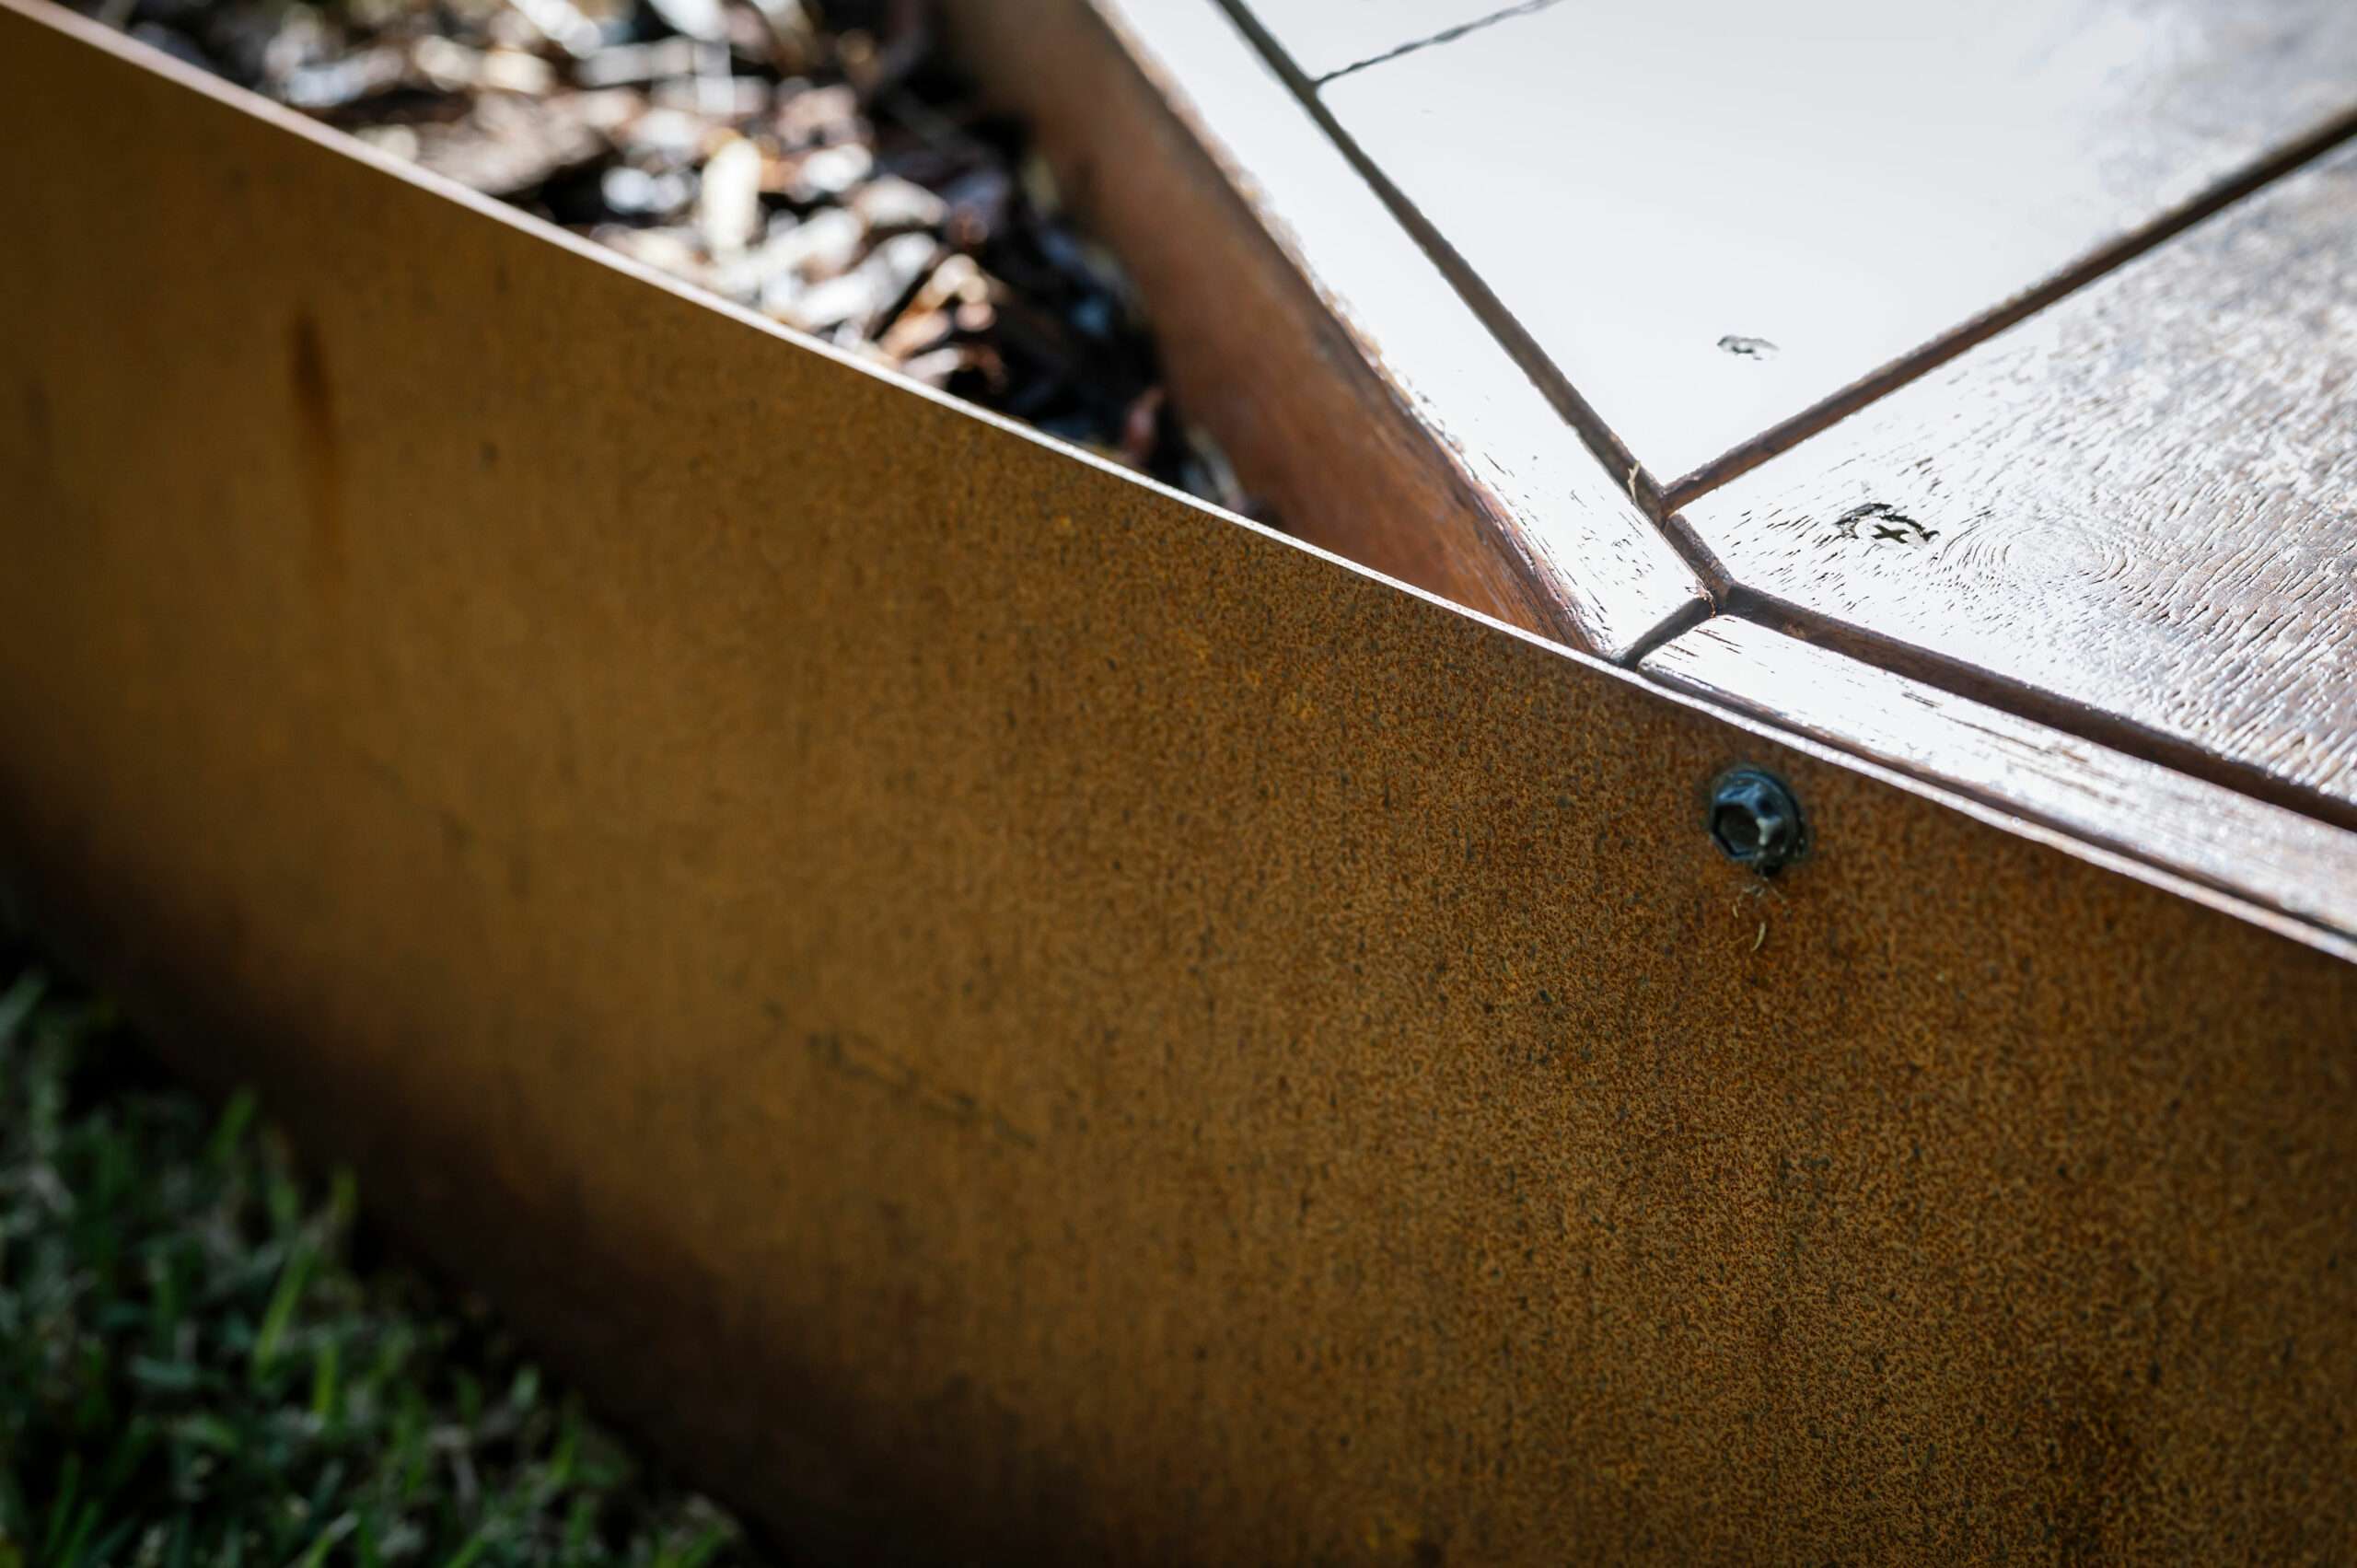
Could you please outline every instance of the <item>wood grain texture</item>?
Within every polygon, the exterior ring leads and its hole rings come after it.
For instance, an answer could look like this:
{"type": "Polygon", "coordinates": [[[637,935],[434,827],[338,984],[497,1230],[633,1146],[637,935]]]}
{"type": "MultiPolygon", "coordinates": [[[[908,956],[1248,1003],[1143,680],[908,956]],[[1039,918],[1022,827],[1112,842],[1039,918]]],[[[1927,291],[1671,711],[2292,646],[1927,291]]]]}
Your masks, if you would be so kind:
{"type": "Polygon", "coordinates": [[[2318,797],[2328,810],[2357,804],[2357,149],[2280,182],[1689,508],[1687,521],[1746,587],[1899,650],[1933,656],[1968,677],[2045,695],[2239,777],[2318,797]]]}
{"type": "Polygon", "coordinates": [[[1529,0],[1250,0],[1248,8],[1307,78],[1318,79],[1444,37],[1507,13],[1528,8],[1529,0]]]}
{"type": "Polygon", "coordinates": [[[2001,810],[2256,901],[2357,947],[2357,834],[1934,689],[1736,617],[1723,615],[1666,645],[1644,660],[1643,670],[1669,686],[1823,739],[2001,810]]]}
{"type": "Polygon", "coordinates": [[[1297,536],[1453,601],[1613,658],[1703,602],[1701,585],[1629,494],[1625,478],[1600,466],[1213,0],[1040,5],[962,0],[949,7],[959,50],[1037,123],[1081,206],[1130,261],[1160,323],[1172,377],[1191,413],[1207,423],[1297,536]]]}
{"type": "Polygon", "coordinates": [[[1306,1563],[2345,1559],[2357,1552],[2356,966],[1948,807],[1599,663],[1465,615],[873,372],[65,21],[0,6],[0,164],[19,225],[0,271],[0,876],[215,1079],[258,1074],[317,1156],[353,1163],[378,1212],[513,1311],[539,1347],[814,1560],[1306,1563]],[[1775,768],[1802,794],[1818,852],[1770,886],[1724,863],[1701,830],[1706,781],[1735,761],[1775,768]]]}
{"type": "Polygon", "coordinates": [[[1805,0],[1780,6],[1713,0],[1690,6],[1558,5],[1342,77],[1320,94],[1338,122],[1649,471],[1681,496],[1723,465],[1754,460],[1816,409],[2180,211],[2282,148],[2345,128],[2357,103],[2357,6],[2341,0],[1805,0]]]}

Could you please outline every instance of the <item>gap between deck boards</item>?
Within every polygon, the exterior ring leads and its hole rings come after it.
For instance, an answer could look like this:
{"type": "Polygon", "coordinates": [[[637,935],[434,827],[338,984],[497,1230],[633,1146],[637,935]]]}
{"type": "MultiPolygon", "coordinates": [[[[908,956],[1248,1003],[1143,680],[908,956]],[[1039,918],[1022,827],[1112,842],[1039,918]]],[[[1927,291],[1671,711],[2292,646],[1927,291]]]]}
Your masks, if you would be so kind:
{"type": "Polygon", "coordinates": [[[2357,137],[2357,106],[2342,112],[2013,298],[1945,331],[1843,389],[1664,485],[1622,442],[1484,280],[1352,137],[1318,97],[1326,84],[1386,62],[1551,7],[1558,0],[1529,0],[1312,78],[1241,0],[1213,0],[1432,261],[1490,333],[1554,406],[1593,456],[1617,476],[1711,595],[1712,604],[1696,600],[1634,642],[1622,662],[1636,668],[1654,652],[1721,615],[1736,615],[1882,668],[1938,691],[1988,704],[2057,731],[2223,787],[2342,830],[2357,831],[2357,807],[2070,699],[1901,644],[1751,588],[1736,578],[1679,513],[1685,506],[2357,137]]]}

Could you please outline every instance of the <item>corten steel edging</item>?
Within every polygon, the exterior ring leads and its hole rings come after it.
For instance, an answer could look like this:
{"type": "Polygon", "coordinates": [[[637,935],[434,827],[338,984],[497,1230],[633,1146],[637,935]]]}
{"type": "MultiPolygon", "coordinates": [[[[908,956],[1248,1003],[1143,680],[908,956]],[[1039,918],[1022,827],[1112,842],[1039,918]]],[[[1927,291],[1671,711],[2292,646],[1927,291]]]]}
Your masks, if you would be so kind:
{"type": "Polygon", "coordinates": [[[308,1139],[702,1475],[802,1538],[883,1551],[1201,1561],[2345,1556],[2357,1536],[2354,967],[1434,604],[806,347],[63,29],[0,9],[0,147],[21,228],[1,253],[0,842],[14,886],[216,1076],[257,1074],[308,1139]],[[1817,853],[1771,885],[1726,866],[1700,830],[1704,784],[1737,761],[1775,769],[1806,805],[1817,853]]]}

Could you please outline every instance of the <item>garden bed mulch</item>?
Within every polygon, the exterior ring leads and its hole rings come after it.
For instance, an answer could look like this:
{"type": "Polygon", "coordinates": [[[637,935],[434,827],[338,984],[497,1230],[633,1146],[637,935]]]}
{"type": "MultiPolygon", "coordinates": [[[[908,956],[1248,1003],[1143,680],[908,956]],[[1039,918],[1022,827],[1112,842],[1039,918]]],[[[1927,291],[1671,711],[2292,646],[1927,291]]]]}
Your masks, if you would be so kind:
{"type": "Polygon", "coordinates": [[[1048,166],[1028,149],[1023,126],[988,111],[973,87],[940,57],[929,6],[917,0],[100,0],[89,12],[142,41],[435,171],[921,382],[1031,424],[1235,511],[1256,508],[1218,447],[1169,405],[1150,330],[1120,263],[1072,223],[1048,166]]]}

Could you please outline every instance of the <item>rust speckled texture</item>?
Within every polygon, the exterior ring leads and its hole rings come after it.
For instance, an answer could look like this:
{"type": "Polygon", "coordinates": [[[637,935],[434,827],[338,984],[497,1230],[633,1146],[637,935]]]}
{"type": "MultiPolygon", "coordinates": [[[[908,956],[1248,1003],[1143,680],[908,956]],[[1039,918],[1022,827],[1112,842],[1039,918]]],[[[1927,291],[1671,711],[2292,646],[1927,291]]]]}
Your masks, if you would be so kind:
{"type": "Polygon", "coordinates": [[[969,1560],[1445,1562],[2346,1559],[2357,1547],[2357,968],[1422,598],[867,373],[19,11],[0,5],[0,155],[17,225],[0,253],[0,863],[47,923],[180,1034],[181,1059],[215,1077],[258,1074],[308,1136],[698,1473],[811,1545],[969,1560]],[[1767,885],[1723,862],[1701,830],[1707,781],[1739,761],[1787,777],[1808,810],[1815,854],[1767,885]]]}

